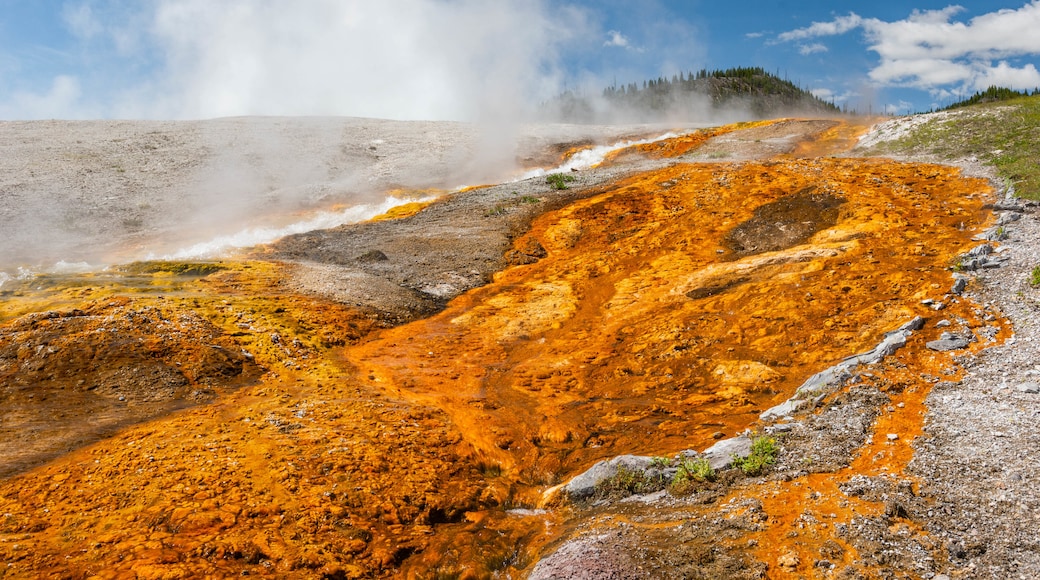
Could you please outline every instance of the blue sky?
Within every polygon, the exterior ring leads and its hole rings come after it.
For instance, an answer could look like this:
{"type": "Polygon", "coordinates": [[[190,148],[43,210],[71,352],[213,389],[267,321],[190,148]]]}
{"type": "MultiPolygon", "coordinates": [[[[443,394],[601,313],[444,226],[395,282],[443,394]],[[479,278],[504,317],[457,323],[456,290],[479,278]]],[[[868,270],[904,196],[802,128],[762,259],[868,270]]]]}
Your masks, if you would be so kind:
{"type": "Polygon", "coordinates": [[[497,120],[516,117],[565,88],[595,95],[614,82],[621,84],[703,68],[761,66],[839,104],[862,111],[904,113],[942,106],[993,84],[1029,90],[1040,86],[1040,0],[952,2],[874,0],[870,2],[645,0],[0,0],[0,119],[63,118],[204,118],[239,115],[347,115],[410,119],[497,120]]]}

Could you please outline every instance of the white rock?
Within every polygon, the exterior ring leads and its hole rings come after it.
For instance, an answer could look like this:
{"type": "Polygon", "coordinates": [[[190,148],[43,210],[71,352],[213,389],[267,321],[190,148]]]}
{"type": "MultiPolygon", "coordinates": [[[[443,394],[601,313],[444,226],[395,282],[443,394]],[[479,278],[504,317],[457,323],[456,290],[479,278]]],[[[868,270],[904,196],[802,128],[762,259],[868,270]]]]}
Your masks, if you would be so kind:
{"type": "Polygon", "coordinates": [[[1040,383],[1034,382],[1023,382],[1016,387],[1018,391],[1025,393],[1032,393],[1030,394],[1040,393],[1040,383]]]}

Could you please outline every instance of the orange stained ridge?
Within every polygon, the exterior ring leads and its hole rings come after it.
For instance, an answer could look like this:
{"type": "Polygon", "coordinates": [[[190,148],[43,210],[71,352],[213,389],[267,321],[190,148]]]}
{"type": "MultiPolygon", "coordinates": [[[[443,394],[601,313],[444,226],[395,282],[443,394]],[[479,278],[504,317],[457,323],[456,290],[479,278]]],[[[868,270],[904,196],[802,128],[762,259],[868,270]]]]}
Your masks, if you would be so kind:
{"type": "Polygon", "coordinates": [[[865,122],[836,122],[830,127],[815,135],[810,136],[796,143],[794,149],[789,155],[790,157],[803,158],[821,157],[842,154],[852,149],[857,143],[860,137],[868,131],[872,123],[884,120],[879,118],[877,119],[869,119],[865,122]]]}
{"type": "Polygon", "coordinates": [[[766,126],[781,122],[783,120],[764,120],[738,123],[701,129],[688,132],[672,138],[653,141],[649,143],[635,145],[614,151],[605,156],[603,163],[608,164],[635,155],[644,155],[656,158],[676,158],[695,150],[712,138],[736,131],[766,126]]]}
{"type": "MultiPolygon", "coordinates": [[[[971,227],[983,221],[988,185],[944,166],[857,159],[786,158],[738,163],[682,163],[625,178],[591,197],[539,217],[515,245],[541,244],[548,256],[534,264],[509,268],[428,319],[380,331],[359,312],[348,338],[315,338],[347,309],[294,295],[278,285],[279,272],[222,272],[193,283],[190,294],[166,296],[178,307],[201,313],[243,344],[268,371],[259,383],[211,404],[137,426],[0,485],[0,557],[16,570],[117,578],[139,575],[221,576],[229,573],[365,575],[451,573],[476,576],[525,568],[534,552],[560,532],[561,513],[535,511],[541,492],[605,458],[628,452],[657,456],[707,447],[719,431],[729,436],[754,423],[761,411],[787,398],[806,377],[876,343],[885,332],[926,311],[920,300],[940,297],[950,282],[948,263],[970,244],[971,227]],[[778,246],[754,245],[755,219],[763,206],[776,207],[779,227],[806,231],[778,246]],[[827,200],[826,209],[810,203],[784,209],[788,198],[827,200]]],[[[770,515],[783,522],[793,514],[763,500],[770,515]]],[[[777,483],[777,498],[798,493],[777,483]]],[[[778,234],[762,221],[760,235],[778,234]]]]}

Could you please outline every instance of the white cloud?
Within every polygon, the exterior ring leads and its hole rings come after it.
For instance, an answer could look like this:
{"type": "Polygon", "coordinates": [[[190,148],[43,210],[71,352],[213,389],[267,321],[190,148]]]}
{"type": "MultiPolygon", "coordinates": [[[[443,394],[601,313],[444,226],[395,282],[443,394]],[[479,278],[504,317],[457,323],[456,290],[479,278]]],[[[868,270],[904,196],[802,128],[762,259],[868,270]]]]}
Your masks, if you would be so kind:
{"type": "Polygon", "coordinates": [[[810,89],[810,91],[813,95],[822,100],[838,104],[847,102],[860,96],[859,94],[853,91],[844,91],[839,93],[832,90],[832,89],[822,87],[810,89]]]}
{"type": "Polygon", "coordinates": [[[913,104],[904,100],[901,100],[897,103],[889,103],[884,106],[884,113],[890,115],[909,114],[913,109],[913,104]]]}
{"type": "Polygon", "coordinates": [[[832,90],[828,88],[814,88],[809,90],[814,96],[822,100],[828,101],[834,97],[836,93],[832,90]]]}
{"type": "Polygon", "coordinates": [[[870,78],[882,84],[889,85],[905,84],[922,88],[966,82],[976,74],[971,65],[947,60],[921,58],[923,59],[891,60],[884,60],[869,73],[870,78]]]}
{"type": "MultiPolygon", "coordinates": [[[[1031,64],[1016,68],[999,59],[1034,57],[1040,55],[1040,0],[1034,0],[1017,9],[1005,9],[980,15],[964,22],[953,19],[965,9],[955,5],[939,10],[914,10],[906,19],[890,22],[872,18],[864,18],[854,13],[777,35],[778,41],[787,42],[843,34],[855,29],[861,29],[870,50],[878,54],[880,61],[869,73],[870,79],[881,85],[913,87],[937,91],[954,84],[962,88],[986,86],[995,84],[1017,88],[1037,87],[1038,76],[1036,68],[1031,64]]],[[[805,45],[800,45],[800,52],[807,55],[805,45]]]]}
{"type": "Polygon", "coordinates": [[[78,4],[66,4],[62,7],[61,14],[61,18],[65,25],[75,36],[85,39],[89,39],[94,37],[103,32],[104,28],[100,22],[95,16],[91,5],[87,3],[82,3],[78,4]]]}
{"type": "Polygon", "coordinates": [[[615,47],[628,48],[630,45],[629,40],[622,34],[618,31],[612,30],[608,32],[608,40],[604,42],[604,46],[611,47],[615,47]]]}
{"type": "Polygon", "coordinates": [[[1011,67],[1007,62],[1001,61],[997,66],[988,68],[981,72],[974,80],[973,90],[981,91],[991,86],[1015,87],[1024,88],[1035,88],[1040,87],[1040,71],[1032,64],[1027,64],[1020,68],[1011,67]]]}
{"type": "Polygon", "coordinates": [[[855,13],[850,13],[849,15],[835,18],[832,22],[815,22],[806,28],[798,29],[780,34],[777,38],[781,41],[785,41],[801,40],[823,36],[830,36],[843,34],[859,27],[863,24],[863,19],[855,13]]]}
{"type": "Polygon", "coordinates": [[[808,55],[816,53],[827,52],[828,48],[821,43],[813,43],[809,44],[799,45],[799,53],[803,55],[808,55]]]}
{"type": "Polygon", "coordinates": [[[632,44],[628,37],[615,30],[610,30],[607,34],[608,38],[603,44],[604,47],[613,47],[622,48],[628,51],[638,53],[642,53],[646,50],[642,47],[636,46],[632,44]]]}

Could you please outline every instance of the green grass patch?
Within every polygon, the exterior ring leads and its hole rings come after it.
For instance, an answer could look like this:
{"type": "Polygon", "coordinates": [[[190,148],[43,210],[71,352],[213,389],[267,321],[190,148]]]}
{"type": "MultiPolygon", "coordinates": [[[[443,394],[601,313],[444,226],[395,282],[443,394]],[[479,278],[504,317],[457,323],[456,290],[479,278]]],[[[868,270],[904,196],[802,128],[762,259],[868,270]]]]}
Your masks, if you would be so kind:
{"type": "Polygon", "coordinates": [[[745,459],[734,455],[732,462],[732,466],[742,471],[745,475],[754,476],[761,474],[767,467],[775,463],[777,455],[779,451],[776,440],[773,437],[765,436],[753,438],[750,453],[745,459]]]}
{"type": "Polygon", "coordinates": [[[1030,275],[1029,282],[1032,287],[1040,287],[1040,264],[1032,269],[1030,275]]]}
{"type": "Polygon", "coordinates": [[[614,477],[599,482],[596,486],[595,495],[599,497],[608,497],[615,498],[638,494],[648,493],[664,489],[667,483],[662,475],[656,474],[651,474],[639,469],[631,469],[620,465],[614,477]]]}
{"type": "Polygon", "coordinates": [[[700,484],[716,480],[716,473],[707,460],[701,456],[697,458],[681,458],[678,463],[676,472],[669,486],[670,491],[675,494],[681,494],[689,492],[696,488],[700,484]]]}
{"type": "Polygon", "coordinates": [[[546,183],[550,185],[551,189],[558,190],[564,190],[569,189],[568,183],[575,181],[575,177],[571,175],[559,173],[554,173],[546,176],[546,183]]]}
{"type": "Polygon", "coordinates": [[[975,157],[996,168],[999,176],[1014,185],[1017,195],[1022,198],[1040,200],[1040,96],[1031,96],[993,103],[980,104],[958,109],[945,118],[935,118],[920,125],[899,139],[879,144],[868,151],[883,154],[931,154],[947,159],[975,157]]]}

